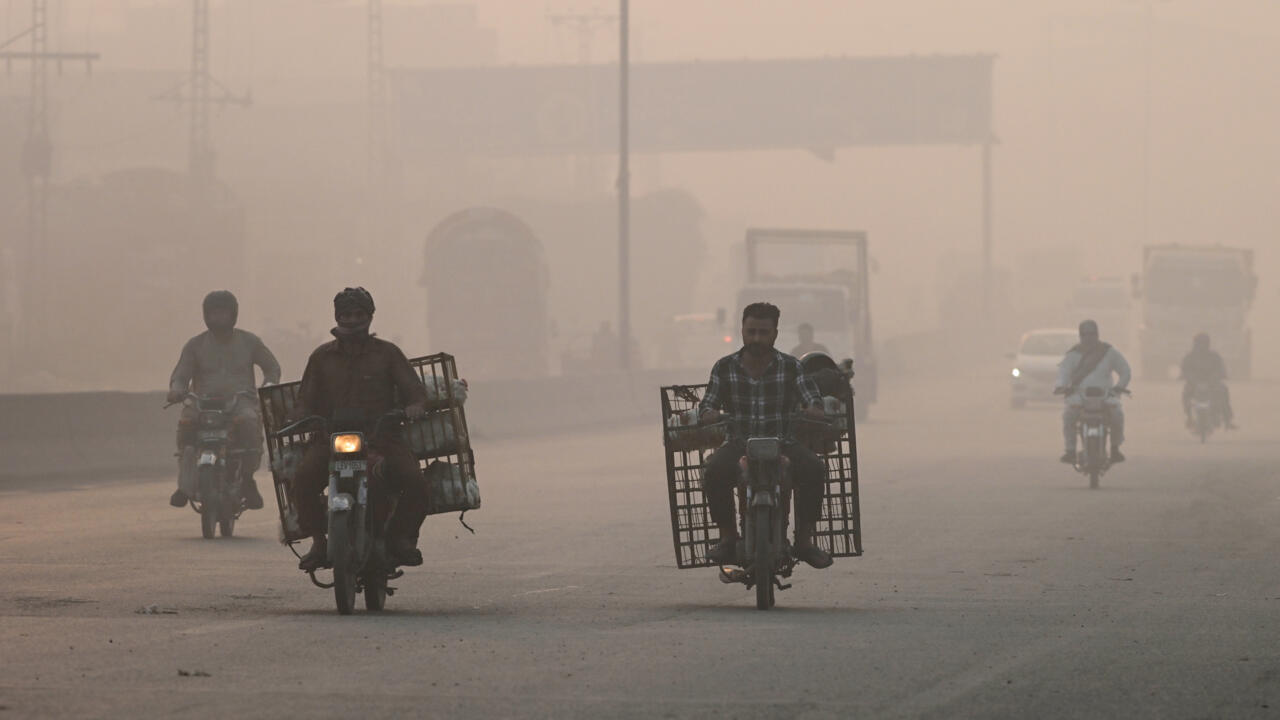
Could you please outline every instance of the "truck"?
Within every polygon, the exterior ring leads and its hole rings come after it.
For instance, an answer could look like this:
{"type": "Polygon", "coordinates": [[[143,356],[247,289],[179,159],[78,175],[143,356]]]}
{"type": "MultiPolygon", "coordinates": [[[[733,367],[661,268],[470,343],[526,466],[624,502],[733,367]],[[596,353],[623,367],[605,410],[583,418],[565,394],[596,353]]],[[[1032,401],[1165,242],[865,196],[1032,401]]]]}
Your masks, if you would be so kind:
{"type": "Polygon", "coordinates": [[[1221,354],[1232,377],[1246,380],[1251,374],[1252,335],[1248,322],[1248,314],[1256,293],[1257,279],[1254,273],[1254,251],[1250,249],[1211,245],[1161,244],[1144,247],[1142,272],[1132,278],[1133,293],[1141,302],[1142,317],[1139,333],[1144,378],[1176,379],[1181,359],[1190,349],[1194,335],[1204,331],[1211,336],[1214,349],[1221,354]]]}
{"type": "Polygon", "coordinates": [[[867,234],[861,231],[764,228],[747,229],[745,241],[746,279],[737,296],[738,309],[754,302],[769,302],[781,307],[782,315],[776,348],[788,353],[799,344],[799,328],[803,323],[813,327],[815,342],[824,345],[837,362],[852,358],[855,373],[854,384],[856,390],[855,413],[858,420],[866,418],[869,405],[877,400],[878,376],[869,303],[869,268],[867,234]],[[773,250],[766,264],[761,257],[767,250],[773,250]]]}
{"type": "Polygon", "coordinates": [[[447,216],[431,232],[426,241],[424,270],[419,283],[427,290],[427,325],[432,344],[448,348],[467,359],[473,377],[496,379],[546,376],[549,372],[550,318],[548,308],[549,270],[542,244],[524,220],[504,210],[488,207],[472,207],[447,216]]]}

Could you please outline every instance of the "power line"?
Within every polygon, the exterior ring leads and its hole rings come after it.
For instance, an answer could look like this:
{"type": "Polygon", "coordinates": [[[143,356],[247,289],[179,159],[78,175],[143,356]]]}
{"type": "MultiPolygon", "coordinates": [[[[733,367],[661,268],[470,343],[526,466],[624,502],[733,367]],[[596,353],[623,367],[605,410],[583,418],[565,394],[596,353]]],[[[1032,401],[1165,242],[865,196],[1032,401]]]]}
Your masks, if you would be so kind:
{"type": "Polygon", "coordinates": [[[190,108],[188,159],[188,171],[197,189],[204,189],[211,185],[216,175],[216,155],[211,130],[213,109],[229,106],[249,107],[252,103],[252,94],[235,94],[213,76],[210,69],[210,31],[209,0],[192,0],[193,10],[191,60],[188,78],[182,83],[154,98],[188,104],[190,108]]]}
{"type": "Polygon", "coordinates": [[[29,51],[3,50],[0,54],[7,71],[12,72],[14,62],[29,61],[31,70],[27,122],[27,134],[21,154],[21,167],[27,186],[27,201],[25,246],[17,252],[11,247],[5,249],[7,279],[19,287],[14,300],[18,306],[8,313],[12,323],[8,347],[18,346],[25,349],[29,358],[42,341],[34,335],[41,323],[31,321],[30,310],[44,306],[44,289],[47,284],[47,218],[49,183],[52,170],[53,152],[49,124],[48,71],[51,63],[61,75],[65,62],[85,63],[86,72],[91,72],[92,62],[99,59],[98,53],[81,52],[77,53],[49,51],[48,0],[31,0],[31,23],[28,28],[0,43],[0,49],[11,47],[24,38],[30,41],[29,51]],[[14,265],[23,265],[20,273],[14,265]]]}

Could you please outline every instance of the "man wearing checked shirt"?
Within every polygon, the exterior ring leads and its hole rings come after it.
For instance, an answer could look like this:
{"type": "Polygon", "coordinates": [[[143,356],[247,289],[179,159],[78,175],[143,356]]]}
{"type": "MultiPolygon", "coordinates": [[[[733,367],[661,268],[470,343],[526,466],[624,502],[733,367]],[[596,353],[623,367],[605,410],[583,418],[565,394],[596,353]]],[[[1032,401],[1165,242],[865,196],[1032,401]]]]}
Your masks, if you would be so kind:
{"type": "MultiPolygon", "coordinates": [[[[712,369],[708,389],[699,407],[702,424],[716,422],[725,411],[731,419],[729,440],[706,460],[703,487],[713,519],[720,531],[720,542],[709,550],[708,558],[722,564],[733,562],[739,534],[733,500],[739,474],[739,461],[745,454],[745,440],[751,437],[787,437],[788,419],[798,407],[814,419],[826,419],[817,385],[805,375],[797,358],[774,349],[780,316],[779,308],[769,303],[754,303],[744,308],[742,322],[743,349],[719,360],[712,369]]],[[[827,568],[833,563],[830,554],[815,546],[812,538],[821,509],[826,470],[824,462],[806,448],[788,442],[782,451],[791,462],[796,517],[794,555],[814,568],[827,568]]]]}

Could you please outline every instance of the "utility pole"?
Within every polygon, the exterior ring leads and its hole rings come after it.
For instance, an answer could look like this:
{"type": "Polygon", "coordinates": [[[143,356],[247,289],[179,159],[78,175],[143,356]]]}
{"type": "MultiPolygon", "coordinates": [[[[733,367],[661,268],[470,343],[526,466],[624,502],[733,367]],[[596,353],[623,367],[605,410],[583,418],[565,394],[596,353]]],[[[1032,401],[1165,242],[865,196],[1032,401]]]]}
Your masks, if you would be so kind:
{"type": "Polygon", "coordinates": [[[1145,3],[1144,40],[1144,93],[1142,163],[1143,168],[1142,189],[1142,240],[1144,248],[1150,241],[1150,192],[1151,176],[1150,167],[1151,95],[1153,0],[1149,0],[1145,3]]]}
{"type": "Polygon", "coordinates": [[[379,192],[386,186],[388,166],[386,75],[384,59],[383,13],[381,0],[368,0],[367,46],[368,118],[369,123],[368,144],[368,166],[369,184],[372,191],[379,192]]]}
{"type": "Polygon", "coordinates": [[[389,198],[392,189],[388,131],[387,84],[384,54],[384,27],[383,4],[380,0],[368,0],[367,7],[367,169],[365,216],[365,231],[358,262],[378,251],[384,238],[392,229],[388,211],[392,204],[389,198]]]}
{"type": "Polygon", "coordinates": [[[617,183],[618,195],[619,243],[619,319],[620,367],[624,372],[630,369],[631,350],[630,277],[629,257],[630,249],[630,181],[629,158],[629,0],[620,0],[620,62],[619,171],[617,183]]]}
{"type": "Polygon", "coordinates": [[[981,153],[982,216],[981,221],[982,243],[982,309],[984,317],[990,319],[993,275],[992,264],[992,192],[992,157],[993,139],[988,139],[982,144],[981,153]]]}
{"type": "Polygon", "coordinates": [[[197,192],[208,189],[216,176],[216,153],[212,139],[211,118],[213,108],[234,105],[246,107],[253,103],[250,94],[234,95],[210,73],[210,33],[209,0],[193,0],[192,50],[189,76],[187,80],[156,98],[190,105],[190,124],[188,158],[188,171],[197,192]]]}
{"type": "Polygon", "coordinates": [[[29,61],[31,65],[27,134],[21,157],[22,171],[27,183],[27,211],[25,245],[17,249],[4,247],[5,279],[17,285],[17,292],[5,299],[17,304],[17,308],[7,308],[8,319],[13,321],[6,347],[21,347],[29,358],[33,350],[38,350],[41,342],[35,335],[41,324],[30,317],[33,310],[43,306],[44,288],[47,284],[47,213],[53,149],[50,138],[48,100],[48,66],[52,61],[61,75],[64,62],[84,62],[87,73],[92,71],[92,62],[100,58],[97,53],[69,53],[48,51],[48,0],[31,0],[31,24],[29,28],[0,44],[0,57],[11,74],[14,61],[29,61]],[[30,37],[30,48],[27,52],[6,50],[24,37],[30,37]]]}

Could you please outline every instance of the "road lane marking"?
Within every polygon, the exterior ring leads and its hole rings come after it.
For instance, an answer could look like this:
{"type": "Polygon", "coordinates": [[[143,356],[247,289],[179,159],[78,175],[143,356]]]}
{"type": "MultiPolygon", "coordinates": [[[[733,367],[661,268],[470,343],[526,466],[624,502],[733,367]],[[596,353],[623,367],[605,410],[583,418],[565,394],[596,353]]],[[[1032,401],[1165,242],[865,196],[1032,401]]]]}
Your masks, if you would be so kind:
{"type": "Polygon", "coordinates": [[[516,597],[562,591],[565,590],[578,589],[581,587],[573,584],[568,586],[531,590],[512,595],[512,597],[516,597]]]}

